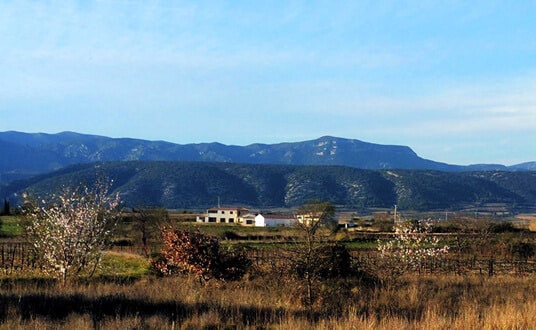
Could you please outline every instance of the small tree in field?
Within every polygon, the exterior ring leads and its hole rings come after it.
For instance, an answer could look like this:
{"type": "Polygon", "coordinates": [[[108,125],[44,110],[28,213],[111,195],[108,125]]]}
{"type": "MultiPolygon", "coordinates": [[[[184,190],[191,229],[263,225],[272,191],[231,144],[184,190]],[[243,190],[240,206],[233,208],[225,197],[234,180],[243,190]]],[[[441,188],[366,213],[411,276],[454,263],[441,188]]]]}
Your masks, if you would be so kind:
{"type": "Polygon", "coordinates": [[[296,246],[290,259],[294,274],[302,284],[304,292],[302,301],[305,306],[311,309],[317,297],[317,287],[327,268],[337,266],[329,263],[339,259],[332,259],[326,258],[326,254],[336,251],[336,247],[325,244],[319,234],[319,230],[323,227],[329,227],[335,223],[335,206],[331,203],[318,200],[312,200],[301,206],[297,211],[297,218],[296,225],[301,233],[303,238],[303,244],[296,246]]]}
{"type": "Polygon", "coordinates": [[[214,278],[218,280],[231,281],[238,280],[244,276],[251,264],[244,251],[234,248],[224,249],[215,237],[208,236],[198,231],[176,230],[169,227],[164,227],[162,231],[162,236],[164,244],[162,251],[163,260],[158,261],[154,263],[155,267],[164,274],[183,273],[190,273],[196,275],[201,282],[205,283],[214,278]]]}
{"type": "Polygon", "coordinates": [[[5,198],[4,203],[3,211],[4,212],[0,213],[0,215],[4,215],[8,216],[11,215],[10,210],[10,204],[8,200],[6,199],[5,198]]]}
{"type": "Polygon", "coordinates": [[[25,206],[24,211],[28,219],[26,226],[27,237],[44,267],[45,271],[59,277],[65,282],[68,277],[79,274],[84,270],[91,267],[95,268],[100,260],[101,252],[108,242],[118,213],[116,211],[119,204],[119,194],[108,196],[108,184],[97,182],[93,188],[81,186],[75,189],[66,188],[58,194],[52,195],[48,201],[25,197],[25,206]]]}
{"type": "Polygon", "coordinates": [[[432,222],[429,220],[419,220],[415,221],[408,221],[397,223],[394,227],[394,238],[386,242],[378,241],[378,249],[382,263],[380,266],[382,271],[386,272],[390,278],[394,278],[410,270],[418,269],[424,261],[440,258],[448,253],[449,247],[446,245],[441,246],[439,238],[431,235],[432,229],[432,222]]]}

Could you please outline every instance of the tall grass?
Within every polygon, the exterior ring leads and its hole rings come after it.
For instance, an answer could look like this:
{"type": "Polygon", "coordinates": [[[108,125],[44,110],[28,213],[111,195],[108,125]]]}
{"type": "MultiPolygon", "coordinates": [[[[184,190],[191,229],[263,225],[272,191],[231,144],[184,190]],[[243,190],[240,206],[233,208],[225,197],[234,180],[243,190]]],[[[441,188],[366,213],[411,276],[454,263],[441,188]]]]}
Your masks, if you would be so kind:
{"type": "MultiPolygon", "coordinates": [[[[259,269],[241,282],[226,283],[212,282],[202,286],[194,277],[157,277],[140,268],[139,259],[135,260],[127,273],[138,273],[128,281],[119,281],[109,277],[73,282],[65,286],[51,280],[40,278],[0,277],[0,329],[109,329],[368,329],[534,329],[536,324],[536,279],[533,275],[525,277],[503,276],[492,277],[443,275],[431,276],[404,276],[395,285],[383,287],[353,278],[323,283],[320,289],[321,298],[311,311],[301,305],[299,282],[271,273],[268,269],[259,269]]],[[[113,255],[115,259],[128,256],[113,255]]]]}

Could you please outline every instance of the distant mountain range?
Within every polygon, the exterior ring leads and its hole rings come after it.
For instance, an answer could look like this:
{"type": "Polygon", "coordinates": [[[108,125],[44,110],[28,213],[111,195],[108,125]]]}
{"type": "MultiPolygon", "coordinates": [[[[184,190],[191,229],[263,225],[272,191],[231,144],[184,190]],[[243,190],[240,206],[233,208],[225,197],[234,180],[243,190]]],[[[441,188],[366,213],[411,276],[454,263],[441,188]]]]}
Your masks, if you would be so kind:
{"type": "Polygon", "coordinates": [[[396,204],[400,209],[429,210],[490,209],[500,205],[501,209],[518,210],[533,209],[536,205],[536,170],[536,163],[526,163],[510,167],[490,164],[463,166],[446,164],[424,159],[415,154],[409,147],[381,145],[354,140],[331,137],[323,137],[311,141],[275,144],[254,144],[242,147],[211,143],[178,145],[166,142],[111,138],[66,132],[57,134],[32,134],[16,132],[0,132],[0,197],[18,203],[21,192],[32,192],[40,196],[54,191],[63,185],[91,183],[99,173],[114,180],[113,190],[120,192],[125,205],[130,207],[203,208],[214,206],[217,202],[263,208],[298,206],[312,199],[322,199],[343,207],[355,209],[390,208],[396,204]]]}
{"type": "Polygon", "coordinates": [[[115,138],[66,132],[56,134],[9,132],[0,132],[0,183],[15,179],[19,179],[59,169],[69,165],[96,162],[142,160],[169,161],[192,161],[258,164],[313,165],[337,165],[370,170],[395,169],[433,170],[452,172],[488,170],[536,170],[536,162],[525,163],[509,167],[497,164],[487,164],[464,166],[447,164],[421,158],[411,148],[404,146],[374,144],[357,140],[325,136],[312,141],[272,144],[253,144],[246,146],[234,146],[217,143],[177,144],[160,141],[150,141],[126,138],[115,138]]]}

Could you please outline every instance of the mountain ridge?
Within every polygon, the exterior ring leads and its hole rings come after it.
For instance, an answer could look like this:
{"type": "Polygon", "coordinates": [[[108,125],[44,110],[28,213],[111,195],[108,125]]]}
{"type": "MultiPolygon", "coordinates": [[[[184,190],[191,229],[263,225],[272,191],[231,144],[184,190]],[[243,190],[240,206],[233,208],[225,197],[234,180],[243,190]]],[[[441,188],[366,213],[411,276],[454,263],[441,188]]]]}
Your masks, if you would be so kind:
{"type": "Polygon", "coordinates": [[[376,144],[355,139],[349,139],[330,136],[324,136],[313,140],[298,142],[287,142],[272,144],[253,143],[245,146],[227,145],[217,142],[203,143],[178,144],[165,141],[153,141],[130,138],[114,138],[103,136],[77,133],[68,131],[54,134],[9,131],[0,133],[0,152],[3,156],[0,160],[0,182],[23,178],[80,163],[139,160],[170,161],[194,161],[257,164],[314,165],[334,165],[347,166],[362,169],[414,169],[447,171],[451,172],[483,170],[536,170],[536,162],[528,162],[508,167],[503,165],[486,164],[463,166],[438,162],[420,157],[408,146],[376,144]]]}

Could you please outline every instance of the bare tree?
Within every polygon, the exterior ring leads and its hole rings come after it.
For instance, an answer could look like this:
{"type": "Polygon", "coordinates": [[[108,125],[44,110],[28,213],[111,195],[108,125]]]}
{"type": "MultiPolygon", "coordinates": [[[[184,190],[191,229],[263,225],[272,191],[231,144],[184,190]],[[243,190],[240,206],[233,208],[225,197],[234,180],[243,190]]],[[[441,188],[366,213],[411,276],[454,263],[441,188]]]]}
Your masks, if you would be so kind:
{"type": "Polygon", "coordinates": [[[300,230],[303,236],[303,244],[296,249],[292,258],[293,264],[293,268],[300,281],[303,281],[305,291],[306,289],[304,302],[307,307],[311,308],[316,300],[315,290],[315,286],[322,276],[323,271],[326,267],[325,263],[330,261],[329,258],[325,258],[326,246],[323,242],[322,238],[319,234],[319,228],[335,223],[335,207],[332,203],[314,200],[303,205],[297,211],[296,218],[296,225],[300,230]]]}
{"type": "Polygon", "coordinates": [[[158,208],[150,209],[146,208],[138,208],[133,210],[134,230],[139,233],[139,237],[141,242],[141,246],[146,257],[149,257],[153,252],[150,247],[150,241],[155,240],[160,234],[160,229],[170,224],[169,215],[166,209],[158,208]]]}

